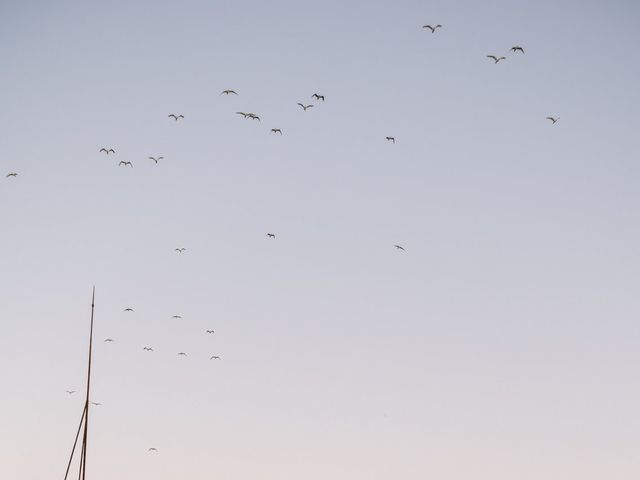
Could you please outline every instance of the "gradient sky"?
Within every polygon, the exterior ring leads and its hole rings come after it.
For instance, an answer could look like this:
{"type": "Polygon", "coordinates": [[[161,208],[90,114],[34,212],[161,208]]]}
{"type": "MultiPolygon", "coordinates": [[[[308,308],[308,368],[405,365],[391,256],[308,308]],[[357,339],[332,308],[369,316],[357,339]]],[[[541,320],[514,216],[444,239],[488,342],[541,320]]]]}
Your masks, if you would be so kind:
{"type": "Polygon", "coordinates": [[[635,480],[640,474],[639,302],[640,106],[640,7],[633,1],[248,1],[1,2],[0,9],[0,175],[0,380],[0,476],[20,480],[62,479],[83,399],[64,390],[83,388],[91,286],[97,285],[93,400],[104,405],[92,409],[88,475],[91,479],[362,480],[412,479],[635,480]],[[303,113],[295,104],[323,92],[327,101],[303,113]],[[236,110],[260,113],[262,123],[241,119],[236,110]],[[434,36],[420,27],[431,22],[444,25],[434,36]],[[495,66],[486,54],[506,54],[507,60],[495,66]],[[525,47],[525,56],[507,53],[514,43],[525,47]],[[239,97],[218,95],[225,87],[237,89],[239,97]],[[166,117],[173,112],[186,115],[177,125],[166,117]],[[115,157],[97,153],[104,146],[117,149],[115,157]],[[116,166],[121,159],[134,162],[134,169],[116,166]],[[271,127],[283,128],[283,137],[268,134],[271,127]],[[545,120],[548,114],[561,117],[556,126],[545,120]],[[148,155],[165,156],[156,166],[148,155]]]}

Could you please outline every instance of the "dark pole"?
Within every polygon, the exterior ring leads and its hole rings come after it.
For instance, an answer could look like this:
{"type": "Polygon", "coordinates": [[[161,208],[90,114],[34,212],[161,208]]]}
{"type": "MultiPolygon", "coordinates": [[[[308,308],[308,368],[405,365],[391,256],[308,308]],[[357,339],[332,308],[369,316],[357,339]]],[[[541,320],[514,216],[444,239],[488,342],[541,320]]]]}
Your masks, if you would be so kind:
{"type": "Polygon", "coordinates": [[[81,462],[81,480],[85,480],[86,470],[86,459],[87,449],[88,427],[89,415],[90,393],[91,370],[92,360],[92,344],[94,320],[95,292],[95,285],[93,288],[91,308],[91,319],[90,328],[89,347],[88,366],[87,377],[86,400],[84,426],[82,451],[81,462]]]}
{"type": "Polygon", "coordinates": [[[67,480],[68,475],[73,458],[74,453],[77,445],[78,440],[83,423],[85,417],[86,409],[86,405],[85,405],[78,428],[74,443],[72,449],[69,460],[67,468],[65,473],[64,480],[67,480]]]}

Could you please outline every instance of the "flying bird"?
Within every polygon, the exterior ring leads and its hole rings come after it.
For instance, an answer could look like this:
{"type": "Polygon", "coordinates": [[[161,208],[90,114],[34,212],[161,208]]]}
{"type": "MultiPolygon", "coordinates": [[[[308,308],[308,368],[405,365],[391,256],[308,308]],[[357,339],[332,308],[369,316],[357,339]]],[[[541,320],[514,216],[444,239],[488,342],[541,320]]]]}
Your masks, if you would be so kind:
{"type": "Polygon", "coordinates": [[[154,161],[156,165],[157,163],[158,165],[159,160],[161,160],[165,157],[159,156],[160,157],[156,157],[151,156],[147,158],[150,159],[154,161]]]}
{"type": "Polygon", "coordinates": [[[395,137],[388,136],[384,138],[388,141],[389,141],[393,142],[395,145],[395,137]]]}
{"type": "Polygon", "coordinates": [[[282,130],[279,128],[272,128],[270,131],[270,133],[280,133],[281,136],[282,134],[282,130]]]}
{"type": "Polygon", "coordinates": [[[524,54],[525,53],[523,47],[519,46],[513,46],[510,50],[515,53],[515,52],[519,52],[518,51],[524,54]]]}
{"type": "Polygon", "coordinates": [[[187,248],[182,247],[183,248],[176,248],[175,251],[177,251],[178,253],[182,253],[187,250],[185,249],[187,248]]]}
{"type": "Polygon", "coordinates": [[[124,312],[133,312],[135,311],[131,308],[127,308],[122,311],[124,312]]]}
{"type": "Polygon", "coordinates": [[[66,393],[70,395],[76,393],[76,391],[74,390],[66,390],[66,393]]]}
{"type": "Polygon", "coordinates": [[[98,402],[90,402],[91,404],[97,406],[101,406],[102,404],[98,402]]]}
{"type": "Polygon", "coordinates": [[[180,319],[183,318],[179,315],[173,315],[172,318],[175,319],[180,319]]]}
{"type": "Polygon", "coordinates": [[[276,235],[272,233],[268,233],[265,235],[269,238],[271,238],[275,239],[276,237],[276,235]]]}
{"type": "Polygon", "coordinates": [[[507,58],[503,56],[501,57],[497,57],[494,55],[487,55],[486,57],[491,59],[495,61],[494,62],[496,65],[499,61],[504,60],[507,58]]]}
{"type": "Polygon", "coordinates": [[[550,116],[545,118],[548,120],[550,120],[554,125],[559,119],[559,117],[552,117],[550,116]]]}
{"type": "Polygon", "coordinates": [[[126,165],[133,167],[132,163],[129,161],[120,161],[118,165],[119,166],[128,166],[126,165]]]}
{"type": "Polygon", "coordinates": [[[309,104],[310,105],[305,105],[301,103],[297,103],[297,105],[298,105],[305,111],[309,108],[313,107],[315,105],[309,104]]]}
{"type": "Polygon", "coordinates": [[[149,351],[152,352],[154,351],[153,348],[149,347],[145,347],[147,346],[143,347],[144,352],[145,351],[149,351]]]}
{"type": "Polygon", "coordinates": [[[405,251],[404,247],[401,246],[396,244],[397,245],[394,245],[395,248],[399,250],[405,251]]]}
{"type": "Polygon", "coordinates": [[[317,93],[314,93],[311,97],[324,102],[325,100],[325,96],[317,93]]]}
{"type": "Polygon", "coordinates": [[[156,452],[158,451],[157,448],[153,447],[152,447],[148,449],[148,452],[156,452]]]}
{"type": "Polygon", "coordinates": [[[183,352],[180,352],[176,355],[181,356],[187,356],[187,354],[183,352]]]}
{"type": "Polygon", "coordinates": [[[214,355],[215,356],[211,356],[210,359],[210,360],[214,359],[219,360],[217,359],[222,359],[218,356],[214,355]]]}
{"type": "Polygon", "coordinates": [[[214,330],[206,330],[207,335],[208,334],[212,334],[215,333],[214,330]]]}
{"type": "Polygon", "coordinates": [[[108,343],[113,342],[115,341],[111,338],[108,338],[103,341],[105,342],[110,342],[108,343]]]}
{"type": "Polygon", "coordinates": [[[250,114],[243,112],[239,111],[234,113],[242,115],[244,118],[248,118],[246,117],[250,114]]]}
{"type": "Polygon", "coordinates": [[[14,178],[18,176],[19,175],[15,172],[11,172],[6,175],[6,178],[14,177],[14,178]]]}
{"type": "Polygon", "coordinates": [[[248,113],[246,117],[247,118],[254,120],[256,120],[261,121],[260,117],[257,115],[253,113],[248,113]]]}
{"type": "Polygon", "coordinates": [[[168,115],[168,118],[173,118],[176,122],[180,119],[184,119],[184,116],[182,114],[178,115],[172,113],[168,115]]]}
{"type": "Polygon", "coordinates": [[[103,152],[108,155],[111,153],[115,154],[115,150],[112,148],[108,148],[108,149],[103,147],[103,148],[100,149],[99,152],[103,152]]]}
{"type": "Polygon", "coordinates": [[[431,30],[432,35],[437,30],[435,29],[442,28],[442,25],[438,24],[434,26],[429,25],[425,25],[421,28],[425,28],[431,30]]]}
{"type": "Polygon", "coordinates": [[[225,94],[223,95],[235,94],[233,95],[238,95],[237,92],[236,92],[233,90],[227,89],[229,90],[223,90],[220,95],[225,94]]]}

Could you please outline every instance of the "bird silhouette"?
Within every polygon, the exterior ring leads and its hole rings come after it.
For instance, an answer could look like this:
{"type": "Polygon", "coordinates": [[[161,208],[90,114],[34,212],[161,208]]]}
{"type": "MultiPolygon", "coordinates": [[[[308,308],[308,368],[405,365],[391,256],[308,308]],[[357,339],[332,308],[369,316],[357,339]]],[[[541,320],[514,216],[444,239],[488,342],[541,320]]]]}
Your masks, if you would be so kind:
{"type": "Polygon", "coordinates": [[[113,342],[115,341],[111,338],[108,338],[103,341],[105,342],[109,342],[107,343],[113,342]]]}
{"type": "Polygon", "coordinates": [[[282,134],[282,130],[279,128],[272,128],[270,131],[270,133],[280,133],[281,136],[282,134]]]}
{"type": "Polygon", "coordinates": [[[66,393],[70,395],[76,393],[76,391],[74,390],[66,390],[66,393]]]}
{"type": "Polygon", "coordinates": [[[395,144],[395,137],[388,136],[384,138],[388,141],[390,141],[395,144]]]}
{"type": "Polygon", "coordinates": [[[519,52],[518,51],[524,54],[525,53],[523,48],[520,46],[513,46],[510,50],[515,53],[515,52],[519,52]]]}
{"type": "Polygon", "coordinates": [[[438,24],[434,26],[429,25],[425,25],[421,28],[425,28],[431,30],[432,35],[438,28],[442,28],[442,25],[438,24]]]}
{"type": "Polygon", "coordinates": [[[557,123],[557,122],[559,119],[559,117],[554,117],[548,116],[550,117],[546,117],[546,119],[551,121],[553,124],[557,123]]]}
{"type": "Polygon", "coordinates": [[[172,318],[175,319],[180,319],[183,318],[179,315],[173,315],[172,318]]]}
{"type": "Polygon", "coordinates": [[[177,251],[178,253],[182,253],[187,250],[185,249],[187,248],[182,247],[183,248],[176,248],[175,251],[177,251]]]}
{"type": "Polygon", "coordinates": [[[111,153],[114,154],[115,152],[116,151],[112,148],[108,148],[108,149],[103,147],[103,148],[100,149],[99,152],[103,152],[108,155],[111,153]]]}
{"type": "Polygon", "coordinates": [[[154,351],[153,348],[149,347],[145,347],[147,346],[143,347],[144,352],[145,351],[149,351],[152,352],[154,351]]]}
{"type": "Polygon", "coordinates": [[[148,449],[148,452],[158,452],[157,448],[153,447],[152,447],[148,449]]]}
{"type": "Polygon", "coordinates": [[[91,404],[97,406],[101,406],[102,404],[98,402],[90,402],[91,404]]]}
{"type": "Polygon", "coordinates": [[[395,248],[399,250],[405,251],[404,247],[401,246],[396,244],[397,245],[394,245],[395,248]]]}
{"type": "Polygon", "coordinates": [[[14,172],[13,172],[6,174],[6,178],[14,177],[14,178],[18,176],[18,173],[14,172]]]}
{"type": "Polygon", "coordinates": [[[503,56],[501,57],[497,57],[494,55],[487,55],[486,57],[491,59],[495,61],[493,62],[496,64],[502,60],[504,60],[507,58],[503,56]]]}
{"type": "Polygon", "coordinates": [[[160,157],[156,157],[151,156],[147,158],[150,159],[154,161],[156,165],[157,163],[158,165],[159,160],[161,160],[165,157],[159,156],[160,157]]]}
{"type": "Polygon", "coordinates": [[[207,335],[208,334],[212,334],[215,333],[214,330],[206,330],[207,335]]]}
{"type": "Polygon", "coordinates": [[[221,357],[214,355],[210,357],[210,360],[214,359],[219,360],[217,359],[221,359],[221,357]]]}
{"type": "Polygon", "coordinates": [[[180,119],[184,119],[184,116],[181,114],[177,115],[172,113],[168,115],[168,118],[173,118],[176,122],[180,119]]]}
{"type": "Polygon", "coordinates": [[[180,352],[176,355],[181,356],[186,356],[188,355],[184,352],[180,352]]]}
{"type": "Polygon", "coordinates": [[[131,308],[127,308],[122,311],[124,312],[133,312],[135,311],[131,308]]]}
{"type": "Polygon", "coordinates": [[[297,105],[298,105],[305,111],[309,108],[313,107],[315,105],[309,104],[310,105],[305,105],[301,103],[297,103],[297,105]]]}
{"type": "Polygon", "coordinates": [[[223,90],[220,95],[224,94],[225,95],[233,94],[235,95],[239,95],[233,90],[229,89],[227,90],[223,90]]]}
{"type": "Polygon", "coordinates": [[[131,166],[133,169],[133,166],[131,162],[129,161],[120,161],[118,165],[119,166],[131,166]]]}
{"type": "Polygon", "coordinates": [[[317,93],[314,93],[312,96],[312,98],[314,98],[320,101],[325,101],[325,96],[317,93]]]}
{"type": "Polygon", "coordinates": [[[276,237],[276,235],[272,233],[268,233],[265,235],[269,238],[271,238],[275,239],[276,237]]]}
{"type": "Polygon", "coordinates": [[[250,114],[243,112],[239,111],[234,113],[241,115],[245,118],[248,118],[246,117],[250,114]]]}
{"type": "Polygon", "coordinates": [[[257,115],[253,113],[248,113],[246,117],[247,118],[254,120],[256,120],[261,121],[260,117],[257,115]]]}

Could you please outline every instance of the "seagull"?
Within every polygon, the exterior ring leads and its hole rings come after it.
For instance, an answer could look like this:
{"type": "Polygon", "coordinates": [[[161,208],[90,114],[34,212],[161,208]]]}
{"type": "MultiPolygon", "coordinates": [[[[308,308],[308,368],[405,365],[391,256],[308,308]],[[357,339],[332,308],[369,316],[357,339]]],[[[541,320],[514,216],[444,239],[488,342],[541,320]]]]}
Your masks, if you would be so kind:
{"type": "Polygon", "coordinates": [[[115,150],[112,148],[108,148],[108,149],[103,147],[103,148],[100,149],[99,152],[105,152],[105,154],[109,155],[111,153],[115,153],[115,150]]]}
{"type": "Polygon", "coordinates": [[[14,178],[18,176],[19,175],[15,172],[11,172],[6,175],[6,178],[13,177],[14,177],[14,178]]]}
{"type": "Polygon", "coordinates": [[[184,119],[184,116],[182,114],[178,115],[172,113],[168,115],[168,118],[175,118],[173,119],[177,122],[180,119],[184,119]]]}
{"type": "Polygon", "coordinates": [[[253,113],[248,113],[246,117],[247,118],[251,118],[249,119],[261,121],[260,117],[257,115],[253,113]]]}
{"type": "Polygon", "coordinates": [[[175,319],[180,319],[183,318],[179,315],[173,315],[172,318],[175,319]]]}
{"type": "Polygon", "coordinates": [[[305,105],[301,103],[298,103],[296,104],[303,108],[304,112],[305,111],[309,108],[313,107],[315,105],[309,104],[310,105],[305,105]]]}
{"type": "Polygon", "coordinates": [[[147,158],[150,159],[154,161],[156,165],[157,163],[158,165],[159,160],[161,160],[165,157],[159,156],[160,157],[156,157],[151,156],[147,158]]]}
{"type": "Polygon", "coordinates": [[[153,447],[152,447],[148,449],[148,452],[156,452],[158,451],[157,448],[153,447]]]}
{"type": "Polygon", "coordinates": [[[405,251],[405,250],[402,246],[395,244],[397,245],[394,245],[395,248],[399,250],[405,251]]]}
{"type": "Polygon", "coordinates": [[[183,248],[176,248],[175,251],[177,251],[178,253],[182,253],[187,250],[185,249],[187,248],[182,247],[183,248]]]}
{"type": "Polygon", "coordinates": [[[425,25],[421,28],[426,28],[430,30],[431,30],[432,34],[435,33],[436,29],[441,28],[442,28],[442,25],[438,24],[436,26],[426,25],[425,25]]]}
{"type": "Polygon", "coordinates": [[[76,393],[76,391],[74,390],[66,390],[66,393],[70,395],[76,393]]]}
{"type": "Polygon", "coordinates": [[[270,131],[270,133],[280,133],[281,136],[282,134],[282,130],[279,128],[272,128],[270,131]]]}
{"type": "Polygon", "coordinates": [[[132,163],[129,161],[120,161],[118,165],[119,166],[128,166],[126,165],[133,167],[132,163]]]}
{"type": "Polygon", "coordinates": [[[102,404],[98,402],[90,402],[91,404],[97,406],[101,406],[102,404]]]}
{"type": "Polygon", "coordinates": [[[143,347],[144,352],[145,351],[149,351],[152,352],[154,351],[153,348],[149,347],[145,347],[147,346],[143,347]]]}
{"type": "Polygon", "coordinates": [[[212,334],[215,333],[214,330],[206,330],[207,335],[208,334],[212,334]]]}
{"type": "Polygon", "coordinates": [[[487,55],[486,57],[491,59],[494,60],[494,61],[496,65],[499,61],[504,60],[507,58],[505,57],[497,57],[494,55],[487,55]]]}
{"type": "Polygon", "coordinates": [[[187,354],[183,352],[180,352],[176,355],[181,356],[187,356],[187,354]]]}
{"type": "Polygon", "coordinates": [[[515,53],[519,51],[524,54],[525,53],[523,47],[519,46],[513,46],[510,50],[515,53]]]}
{"type": "Polygon", "coordinates": [[[245,119],[246,118],[251,114],[239,111],[234,113],[242,115],[245,119]]]}
{"type": "Polygon", "coordinates": [[[113,342],[115,341],[111,338],[108,338],[103,341],[105,342],[113,342]]]}
{"type": "Polygon", "coordinates": [[[127,308],[122,311],[124,312],[133,312],[135,311],[131,308],[127,308]]]}
{"type": "Polygon", "coordinates": [[[222,359],[218,356],[214,355],[215,356],[211,356],[210,359],[210,360],[214,359],[219,360],[217,359],[222,359]]]}
{"type": "Polygon", "coordinates": [[[325,99],[324,95],[318,94],[319,93],[314,93],[312,96],[312,98],[314,98],[318,100],[325,101],[325,99]]]}
{"type": "Polygon", "coordinates": [[[393,142],[395,145],[395,137],[388,136],[384,138],[388,141],[389,141],[393,142]]]}
{"type": "Polygon", "coordinates": [[[271,238],[275,239],[276,237],[276,235],[272,233],[268,233],[265,235],[269,238],[271,238]]]}
{"type": "Polygon", "coordinates": [[[223,95],[235,94],[233,95],[238,95],[237,92],[236,92],[233,90],[227,89],[229,90],[223,90],[220,95],[225,94],[223,95]]]}
{"type": "Polygon", "coordinates": [[[548,120],[550,120],[554,125],[559,119],[559,117],[552,117],[550,116],[545,118],[548,120]]]}

